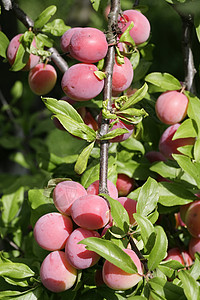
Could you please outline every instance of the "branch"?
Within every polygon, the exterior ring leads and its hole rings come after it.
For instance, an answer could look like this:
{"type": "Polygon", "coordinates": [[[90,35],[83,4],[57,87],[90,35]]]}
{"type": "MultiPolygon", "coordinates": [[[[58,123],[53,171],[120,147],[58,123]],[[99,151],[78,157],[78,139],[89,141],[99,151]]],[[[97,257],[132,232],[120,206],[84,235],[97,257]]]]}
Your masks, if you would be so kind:
{"type": "Polygon", "coordinates": [[[139,5],[140,0],[135,0],[134,5],[133,3],[133,7],[135,7],[139,5]]]}
{"type": "MultiPolygon", "coordinates": [[[[14,1],[8,0],[2,0],[2,3],[5,10],[8,11],[13,10],[17,18],[18,19],[24,24],[27,29],[32,29],[34,25],[34,21],[20,8],[19,7],[14,1]]],[[[59,55],[58,51],[54,48],[50,48],[49,50],[52,54],[50,58],[60,70],[63,74],[68,68],[68,65],[66,61],[59,55]]]]}
{"type": "MultiPolygon", "coordinates": [[[[103,99],[106,100],[108,99],[108,104],[107,109],[111,111],[112,105],[112,79],[113,69],[115,58],[115,50],[114,45],[116,42],[116,36],[115,32],[118,25],[118,17],[120,10],[120,0],[112,0],[111,5],[110,12],[108,16],[108,26],[107,41],[110,46],[109,47],[108,52],[106,58],[105,68],[105,72],[107,76],[105,80],[105,85],[103,95],[103,99]]],[[[108,194],[107,184],[108,162],[108,157],[109,141],[100,141],[100,166],[99,189],[99,193],[104,193],[108,194]]],[[[101,136],[105,135],[109,130],[109,120],[102,118],[102,122],[99,135],[101,136]]]]}
{"type": "Polygon", "coordinates": [[[184,64],[184,69],[185,77],[184,81],[186,85],[187,90],[193,93],[195,93],[196,89],[195,88],[194,77],[197,71],[196,71],[194,63],[192,48],[192,36],[194,25],[193,18],[192,14],[188,13],[189,14],[184,14],[176,5],[172,5],[172,6],[179,15],[182,21],[182,48],[184,64]]]}

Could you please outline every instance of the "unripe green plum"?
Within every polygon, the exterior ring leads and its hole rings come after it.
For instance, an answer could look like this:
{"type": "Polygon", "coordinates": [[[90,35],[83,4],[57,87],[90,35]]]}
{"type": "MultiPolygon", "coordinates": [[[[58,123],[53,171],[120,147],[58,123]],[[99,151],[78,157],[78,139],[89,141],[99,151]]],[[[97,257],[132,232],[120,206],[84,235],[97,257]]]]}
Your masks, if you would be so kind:
{"type": "MultiPolygon", "coordinates": [[[[7,49],[7,58],[11,66],[13,65],[15,60],[16,56],[20,43],[20,41],[19,40],[22,35],[23,34],[19,34],[14,37],[13,38],[10,42],[7,49]]],[[[29,57],[29,59],[27,63],[23,69],[21,70],[26,71],[27,71],[31,69],[38,64],[40,57],[35,55],[31,53],[29,57]]],[[[33,40],[32,44],[36,49],[36,45],[35,40],[33,40]]]]}
{"type": "Polygon", "coordinates": [[[96,76],[94,72],[99,70],[98,69],[95,65],[91,64],[89,64],[80,63],[72,66],[64,73],[61,84],[63,90],[66,95],[73,99],[77,101],[86,101],[91,99],[97,96],[102,90],[104,86],[104,81],[103,79],[101,80],[96,76]]]}
{"type": "Polygon", "coordinates": [[[106,38],[103,32],[95,28],[86,27],[75,31],[71,37],[70,42],[69,48],[70,54],[72,57],[82,62],[87,63],[95,63],[102,59],[106,56],[108,48],[108,44],[107,43],[106,38]]]}
{"type": "Polygon", "coordinates": [[[87,250],[85,245],[83,244],[78,244],[78,242],[86,238],[91,237],[96,237],[100,238],[99,232],[95,231],[89,230],[82,228],[77,228],[72,232],[67,240],[65,248],[65,254],[67,259],[72,266],[77,269],[85,269],[90,267],[96,264],[100,258],[100,257],[97,253],[93,251],[87,250]]]}
{"type": "Polygon", "coordinates": [[[134,179],[130,177],[125,174],[119,173],[117,177],[116,186],[118,191],[118,195],[121,196],[126,196],[134,189],[135,181],[134,179]]]}
{"type": "Polygon", "coordinates": [[[56,212],[51,212],[53,213],[48,213],[39,218],[35,224],[33,234],[34,232],[34,237],[39,246],[46,250],[51,251],[63,249],[65,246],[66,241],[73,229],[72,219],[68,217],[56,212]]]}
{"type": "Polygon", "coordinates": [[[109,208],[107,203],[102,197],[95,195],[86,195],[75,200],[72,205],[71,208],[71,216],[74,222],[79,226],[89,230],[96,230],[104,227],[109,221],[109,208]]]}
{"type": "Polygon", "coordinates": [[[46,256],[46,257],[42,263],[40,270],[40,278],[43,285],[49,290],[53,292],[57,293],[65,291],[69,289],[75,284],[77,276],[77,270],[72,266],[70,264],[67,260],[64,252],[62,251],[54,251],[50,253],[46,256]]]}
{"type": "Polygon", "coordinates": [[[68,180],[70,181],[63,181],[57,184],[53,192],[53,198],[54,204],[58,210],[62,213],[66,215],[70,215],[71,213],[71,207],[74,201],[80,197],[87,195],[87,193],[85,189],[80,183],[73,181],[68,180]]]}
{"type": "Polygon", "coordinates": [[[56,83],[57,79],[57,74],[55,69],[52,65],[48,64],[40,63],[42,64],[37,64],[34,68],[30,70],[28,78],[29,85],[32,91],[37,95],[44,95],[50,92],[54,87],[56,83]]]}
{"type": "Polygon", "coordinates": [[[126,290],[135,286],[142,278],[142,276],[143,272],[141,263],[138,257],[133,250],[129,249],[123,249],[131,258],[137,267],[138,273],[132,274],[126,272],[114,265],[110,262],[106,260],[103,266],[102,275],[103,275],[103,279],[105,284],[112,289],[117,290],[126,290]]]}
{"type": "Polygon", "coordinates": [[[155,108],[157,116],[160,120],[162,122],[165,124],[172,125],[181,122],[185,117],[187,113],[188,102],[188,98],[182,93],[177,91],[168,91],[166,92],[165,92],[159,96],[156,102],[155,108]]]}
{"type": "Polygon", "coordinates": [[[146,42],[148,40],[150,33],[150,24],[147,18],[140,12],[136,10],[126,10],[122,13],[124,14],[118,18],[118,24],[120,28],[122,31],[123,32],[126,30],[131,23],[131,20],[134,24],[134,25],[132,29],[130,30],[130,34],[134,41],[136,45],[146,42]]]}

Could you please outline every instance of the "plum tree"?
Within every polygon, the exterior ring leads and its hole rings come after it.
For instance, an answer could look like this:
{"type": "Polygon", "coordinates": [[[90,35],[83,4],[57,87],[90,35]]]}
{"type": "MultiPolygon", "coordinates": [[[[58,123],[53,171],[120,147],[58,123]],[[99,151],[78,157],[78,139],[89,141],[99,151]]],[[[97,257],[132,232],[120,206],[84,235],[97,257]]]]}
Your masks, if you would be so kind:
{"type": "Polygon", "coordinates": [[[134,189],[135,181],[134,179],[125,174],[121,173],[120,172],[117,176],[116,186],[118,191],[118,195],[121,196],[126,196],[134,189]]]}
{"type": "Polygon", "coordinates": [[[188,230],[191,235],[196,238],[200,238],[200,201],[198,200],[193,202],[189,205],[189,206],[186,212],[184,220],[188,230]]]}
{"type": "MultiPolygon", "coordinates": [[[[89,185],[87,189],[87,193],[90,195],[98,195],[99,193],[99,180],[97,180],[95,181],[89,185]]],[[[118,191],[116,187],[112,181],[108,180],[107,181],[108,191],[111,198],[116,199],[118,196],[118,191]]]]}
{"type": "Polygon", "coordinates": [[[194,260],[195,258],[195,253],[197,253],[195,252],[200,253],[200,238],[191,237],[189,244],[189,253],[192,259],[194,260]]]}
{"type": "Polygon", "coordinates": [[[167,260],[171,260],[169,259],[175,260],[179,262],[185,266],[187,266],[187,267],[192,265],[193,261],[189,253],[187,252],[189,251],[181,251],[177,248],[172,248],[168,250],[168,254],[166,258],[164,259],[167,260]]]}
{"type": "Polygon", "coordinates": [[[172,140],[175,133],[180,125],[181,124],[177,123],[176,124],[169,126],[163,133],[160,139],[159,144],[159,149],[162,154],[167,158],[169,159],[173,159],[172,156],[172,154],[180,154],[180,153],[177,148],[180,147],[187,145],[193,145],[195,141],[195,138],[190,137],[186,138],[181,138],[173,140],[172,140]]]}
{"type": "Polygon", "coordinates": [[[170,125],[181,122],[185,117],[187,113],[188,102],[188,98],[182,93],[177,91],[169,91],[162,93],[158,98],[155,105],[156,113],[161,122],[170,125]]]}
{"type": "MultiPolygon", "coordinates": [[[[7,51],[7,58],[11,66],[13,65],[15,60],[16,56],[20,43],[20,37],[24,34],[19,34],[14,37],[13,37],[8,46],[7,51]]],[[[29,57],[29,59],[25,66],[22,70],[25,71],[27,71],[31,69],[39,63],[39,61],[40,57],[31,53],[29,57]]],[[[36,48],[36,44],[34,39],[31,45],[36,48]]]]}
{"type": "Polygon", "coordinates": [[[105,57],[107,53],[108,48],[108,44],[106,40],[106,38],[103,32],[95,28],[87,27],[74,31],[73,35],[71,36],[69,48],[70,55],[74,58],[82,62],[87,63],[93,63],[97,62],[105,57]]]}
{"type": "Polygon", "coordinates": [[[48,213],[40,217],[35,224],[33,234],[34,232],[34,237],[39,246],[43,248],[44,249],[51,251],[63,249],[65,246],[66,241],[73,229],[72,219],[68,217],[56,212],[52,212],[54,213],[48,213]]]}
{"type": "Polygon", "coordinates": [[[100,237],[99,233],[97,231],[93,231],[82,228],[77,228],[72,232],[67,240],[65,247],[65,254],[67,259],[72,266],[77,269],[85,269],[90,267],[96,264],[100,257],[97,253],[93,251],[87,250],[85,245],[83,244],[78,244],[78,242],[86,238],[91,237],[100,237]]]}
{"type": "Polygon", "coordinates": [[[125,10],[124,12],[123,10],[123,15],[119,17],[118,22],[118,24],[122,32],[124,32],[128,27],[131,23],[131,21],[132,21],[134,25],[132,29],[130,30],[130,34],[134,41],[136,45],[146,42],[148,40],[150,33],[150,24],[147,18],[140,12],[136,10],[125,10]]]}
{"type": "Polygon", "coordinates": [[[55,188],[53,192],[53,198],[54,204],[58,210],[59,211],[64,214],[69,215],[71,214],[71,207],[74,201],[80,197],[87,195],[87,193],[85,189],[80,183],[73,181],[63,181],[59,183],[58,183],[55,188]]]}
{"type": "Polygon", "coordinates": [[[136,212],[137,201],[134,200],[130,198],[126,197],[119,197],[117,200],[121,203],[128,213],[131,226],[133,223],[134,225],[135,220],[133,216],[133,213],[137,213],[136,212]]]}
{"type": "Polygon", "coordinates": [[[43,261],[40,270],[40,278],[43,285],[49,290],[53,292],[57,293],[65,291],[69,289],[75,284],[77,276],[77,271],[67,260],[64,252],[62,251],[54,251],[50,253],[49,253],[43,261]]]}
{"type": "Polygon", "coordinates": [[[115,56],[115,62],[113,70],[112,87],[112,91],[114,94],[119,93],[120,93],[125,90],[130,86],[133,79],[133,69],[132,65],[130,61],[127,57],[124,57],[124,62],[123,64],[119,64],[117,61],[117,59],[115,56]]]}
{"type": "Polygon", "coordinates": [[[57,73],[55,69],[52,65],[43,63],[40,63],[30,70],[28,78],[29,85],[31,89],[33,92],[34,93],[38,95],[44,95],[50,92],[54,87],[56,83],[57,79],[57,73]]]}
{"type": "Polygon", "coordinates": [[[93,64],[86,64],[82,63],[80,64],[76,64],[70,67],[63,75],[61,85],[63,90],[66,95],[73,99],[77,101],[86,101],[91,99],[97,96],[102,90],[104,86],[104,81],[103,79],[101,80],[93,73],[99,69],[93,64]],[[90,84],[88,87],[88,82],[90,82],[90,84]]]}
{"type": "Polygon", "coordinates": [[[94,230],[99,229],[103,227],[108,223],[109,219],[109,208],[107,203],[102,197],[95,195],[86,195],[75,200],[71,208],[71,216],[74,222],[79,226],[89,230],[94,230]]]}
{"type": "Polygon", "coordinates": [[[136,285],[142,278],[142,276],[143,272],[141,263],[138,257],[133,250],[129,249],[123,249],[131,258],[137,267],[138,273],[132,274],[126,272],[114,265],[110,262],[106,260],[104,263],[102,272],[104,283],[112,289],[117,290],[125,290],[130,288],[136,285]]]}

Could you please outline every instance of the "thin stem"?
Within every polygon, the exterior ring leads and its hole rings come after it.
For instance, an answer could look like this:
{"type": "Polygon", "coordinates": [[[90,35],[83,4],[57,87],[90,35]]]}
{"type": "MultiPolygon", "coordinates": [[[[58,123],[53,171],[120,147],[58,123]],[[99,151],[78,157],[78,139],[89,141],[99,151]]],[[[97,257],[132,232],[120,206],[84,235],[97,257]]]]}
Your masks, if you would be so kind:
{"type": "Polygon", "coordinates": [[[140,1],[139,0],[135,0],[134,5],[133,3],[133,7],[134,7],[138,6],[140,1]]]}
{"type": "MultiPolygon", "coordinates": [[[[107,109],[111,111],[112,105],[112,79],[113,69],[115,58],[115,50],[114,45],[116,42],[116,34],[115,34],[118,22],[118,17],[120,10],[120,0],[111,0],[111,7],[110,12],[108,16],[108,26],[107,41],[110,46],[109,47],[108,52],[106,58],[105,68],[105,72],[107,76],[105,80],[105,84],[103,96],[103,100],[108,100],[108,104],[107,109]]],[[[99,189],[99,193],[108,193],[107,185],[108,163],[108,157],[109,141],[100,141],[100,166],[99,189]]],[[[102,136],[109,132],[109,120],[103,119],[102,117],[102,122],[99,135],[102,136]]]]}

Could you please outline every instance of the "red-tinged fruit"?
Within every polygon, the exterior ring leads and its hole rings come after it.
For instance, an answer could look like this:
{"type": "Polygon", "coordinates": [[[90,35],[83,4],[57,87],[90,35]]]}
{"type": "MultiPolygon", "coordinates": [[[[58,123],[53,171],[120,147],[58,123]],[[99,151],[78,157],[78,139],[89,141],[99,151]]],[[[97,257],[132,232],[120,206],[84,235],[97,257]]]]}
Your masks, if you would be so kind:
{"type": "Polygon", "coordinates": [[[80,183],[73,181],[68,180],[70,181],[63,181],[57,184],[53,192],[53,198],[54,204],[58,210],[62,213],[66,215],[70,215],[71,213],[71,207],[74,201],[80,197],[87,195],[87,193],[85,189],[80,183]]]}
{"type": "Polygon", "coordinates": [[[64,252],[62,251],[55,251],[50,253],[49,253],[42,263],[40,270],[40,278],[43,285],[49,290],[53,292],[57,293],[65,291],[69,289],[75,284],[77,276],[77,270],[72,266],[70,264],[67,260],[64,252]]]}
{"type": "Polygon", "coordinates": [[[71,28],[64,33],[61,38],[60,43],[61,50],[65,53],[69,54],[69,49],[70,41],[72,36],[75,32],[80,30],[82,28],[80,27],[73,27],[75,28],[71,28]]]}
{"type": "Polygon", "coordinates": [[[72,66],[64,73],[61,84],[63,90],[66,95],[73,99],[77,101],[86,101],[91,99],[97,96],[102,90],[104,86],[104,79],[100,80],[95,74],[94,72],[99,70],[96,66],[92,64],[88,64],[80,63],[81,64],[76,64],[72,66]]]}
{"type": "Polygon", "coordinates": [[[165,257],[165,261],[170,259],[175,260],[179,262],[183,265],[187,267],[191,266],[193,262],[193,261],[189,253],[187,252],[189,251],[182,251],[182,252],[177,248],[173,248],[169,250],[168,249],[168,254],[166,258],[165,257]]]}
{"type": "Polygon", "coordinates": [[[151,164],[152,163],[158,161],[164,161],[168,160],[166,158],[161,152],[157,151],[150,151],[146,153],[145,156],[148,160],[151,164]]]}
{"type": "Polygon", "coordinates": [[[177,148],[182,147],[188,145],[193,145],[195,142],[195,138],[191,137],[185,138],[181,138],[173,140],[172,140],[175,133],[179,127],[181,125],[178,123],[168,127],[163,133],[160,139],[159,144],[159,149],[162,154],[168,159],[173,159],[172,154],[181,154],[178,150],[177,148]]]}
{"type": "MultiPolygon", "coordinates": [[[[114,183],[109,180],[107,180],[107,186],[109,194],[110,197],[114,199],[118,198],[118,191],[115,185],[114,184],[114,183]]],[[[96,182],[91,183],[87,189],[87,194],[92,195],[98,195],[99,193],[99,180],[94,181],[96,182]]]]}
{"type": "Polygon", "coordinates": [[[65,254],[67,259],[72,266],[77,269],[85,269],[90,267],[96,264],[100,258],[100,257],[97,253],[93,251],[87,250],[85,245],[83,244],[78,244],[80,241],[86,238],[91,237],[95,237],[100,238],[100,236],[98,232],[97,231],[93,231],[82,228],[76,228],[71,234],[67,240],[65,248],[65,254]]]}
{"type": "Polygon", "coordinates": [[[183,93],[176,91],[169,91],[165,92],[159,96],[156,102],[155,108],[157,116],[160,120],[162,122],[165,124],[172,125],[180,122],[186,117],[188,104],[188,99],[183,93]]]}
{"type": "Polygon", "coordinates": [[[117,61],[117,58],[115,56],[115,62],[113,70],[112,87],[112,91],[114,94],[119,93],[120,93],[130,87],[131,83],[133,79],[133,69],[132,65],[130,61],[127,57],[124,57],[124,62],[123,64],[119,64],[117,61]]]}
{"type": "Polygon", "coordinates": [[[56,83],[57,79],[57,74],[55,69],[52,65],[48,64],[40,63],[42,64],[37,64],[34,68],[30,70],[28,78],[29,85],[32,91],[37,95],[44,95],[49,93],[54,87],[56,83]]]}
{"type": "Polygon", "coordinates": [[[71,37],[70,42],[69,48],[70,54],[72,57],[82,62],[87,63],[95,63],[102,59],[106,56],[108,48],[108,44],[106,40],[106,38],[103,32],[95,28],[86,27],[75,31],[71,37]]]}
{"type": "Polygon", "coordinates": [[[185,223],[189,232],[191,235],[192,236],[196,238],[200,238],[200,202],[199,200],[191,203],[185,215],[185,223]]]}
{"type": "Polygon", "coordinates": [[[130,30],[130,34],[134,41],[136,45],[143,43],[147,41],[150,35],[150,24],[147,18],[140,12],[136,10],[126,10],[123,12],[123,16],[120,16],[118,19],[118,23],[119,27],[123,33],[130,25],[132,20],[134,25],[132,29],[130,30]]]}
{"type": "Polygon", "coordinates": [[[89,230],[96,230],[104,227],[109,221],[109,208],[107,203],[102,197],[95,195],[87,195],[77,199],[72,205],[71,210],[71,216],[74,222],[79,226],[89,230]]]}
{"type": "Polygon", "coordinates": [[[143,272],[141,263],[138,257],[133,250],[129,249],[123,249],[123,251],[127,253],[131,258],[136,266],[138,271],[138,273],[131,274],[124,271],[110,262],[106,260],[103,266],[102,275],[103,275],[103,279],[105,284],[112,289],[117,290],[126,290],[135,286],[142,278],[142,276],[143,272]]]}
{"type": "Polygon", "coordinates": [[[66,241],[73,229],[72,219],[68,217],[56,212],[52,212],[54,213],[48,213],[39,218],[35,224],[33,234],[34,232],[34,237],[39,246],[46,250],[51,251],[63,249],[65,246],[66,241]]]}
{"type": "Polygon", "coordinates": [[[134,189],[135,181],[134,179],[130,177],[125,174],[119,173],[117,177],[116,186],[118,191],[118,195],[121,196],[126,196],[134,189]]]}
{"type": "MultiPolygon", "coordinates": [[[[19,38],[24,34],[19,34],[14,37],[13,38],[10,42],[7,49],[7,58],[11,66],[13,65],[15,60],[16,56],[20,43],[19,38]]],[[[27,71],[31,69],[38,64],[40,57],[35,55],[31,53],[29,57],[29,59],[27,63],[23,69],[21,70],[26,71],[27,71]]],[[[31,45],[36,48],[36,44],[34,39],[31,45]]]]}
{"type": "Polygon", "coordinates": [[[195,258],[195,253],[200,253],[200,238],[196,238],[192,237],[190,240],[189,245],[189,253],[192,259],[194,260],[195,258]]]}
{"type": "Polygon", "coordinates": [[[137,201],[134,200],[130,198],[126,197],[120,197],[116,200],[118,200],[126,210],[129,216],[130,224],[133,225],[135,221],[134,217],[133,216],[134,212],[135,214],[136,212],[137,201]]]}

